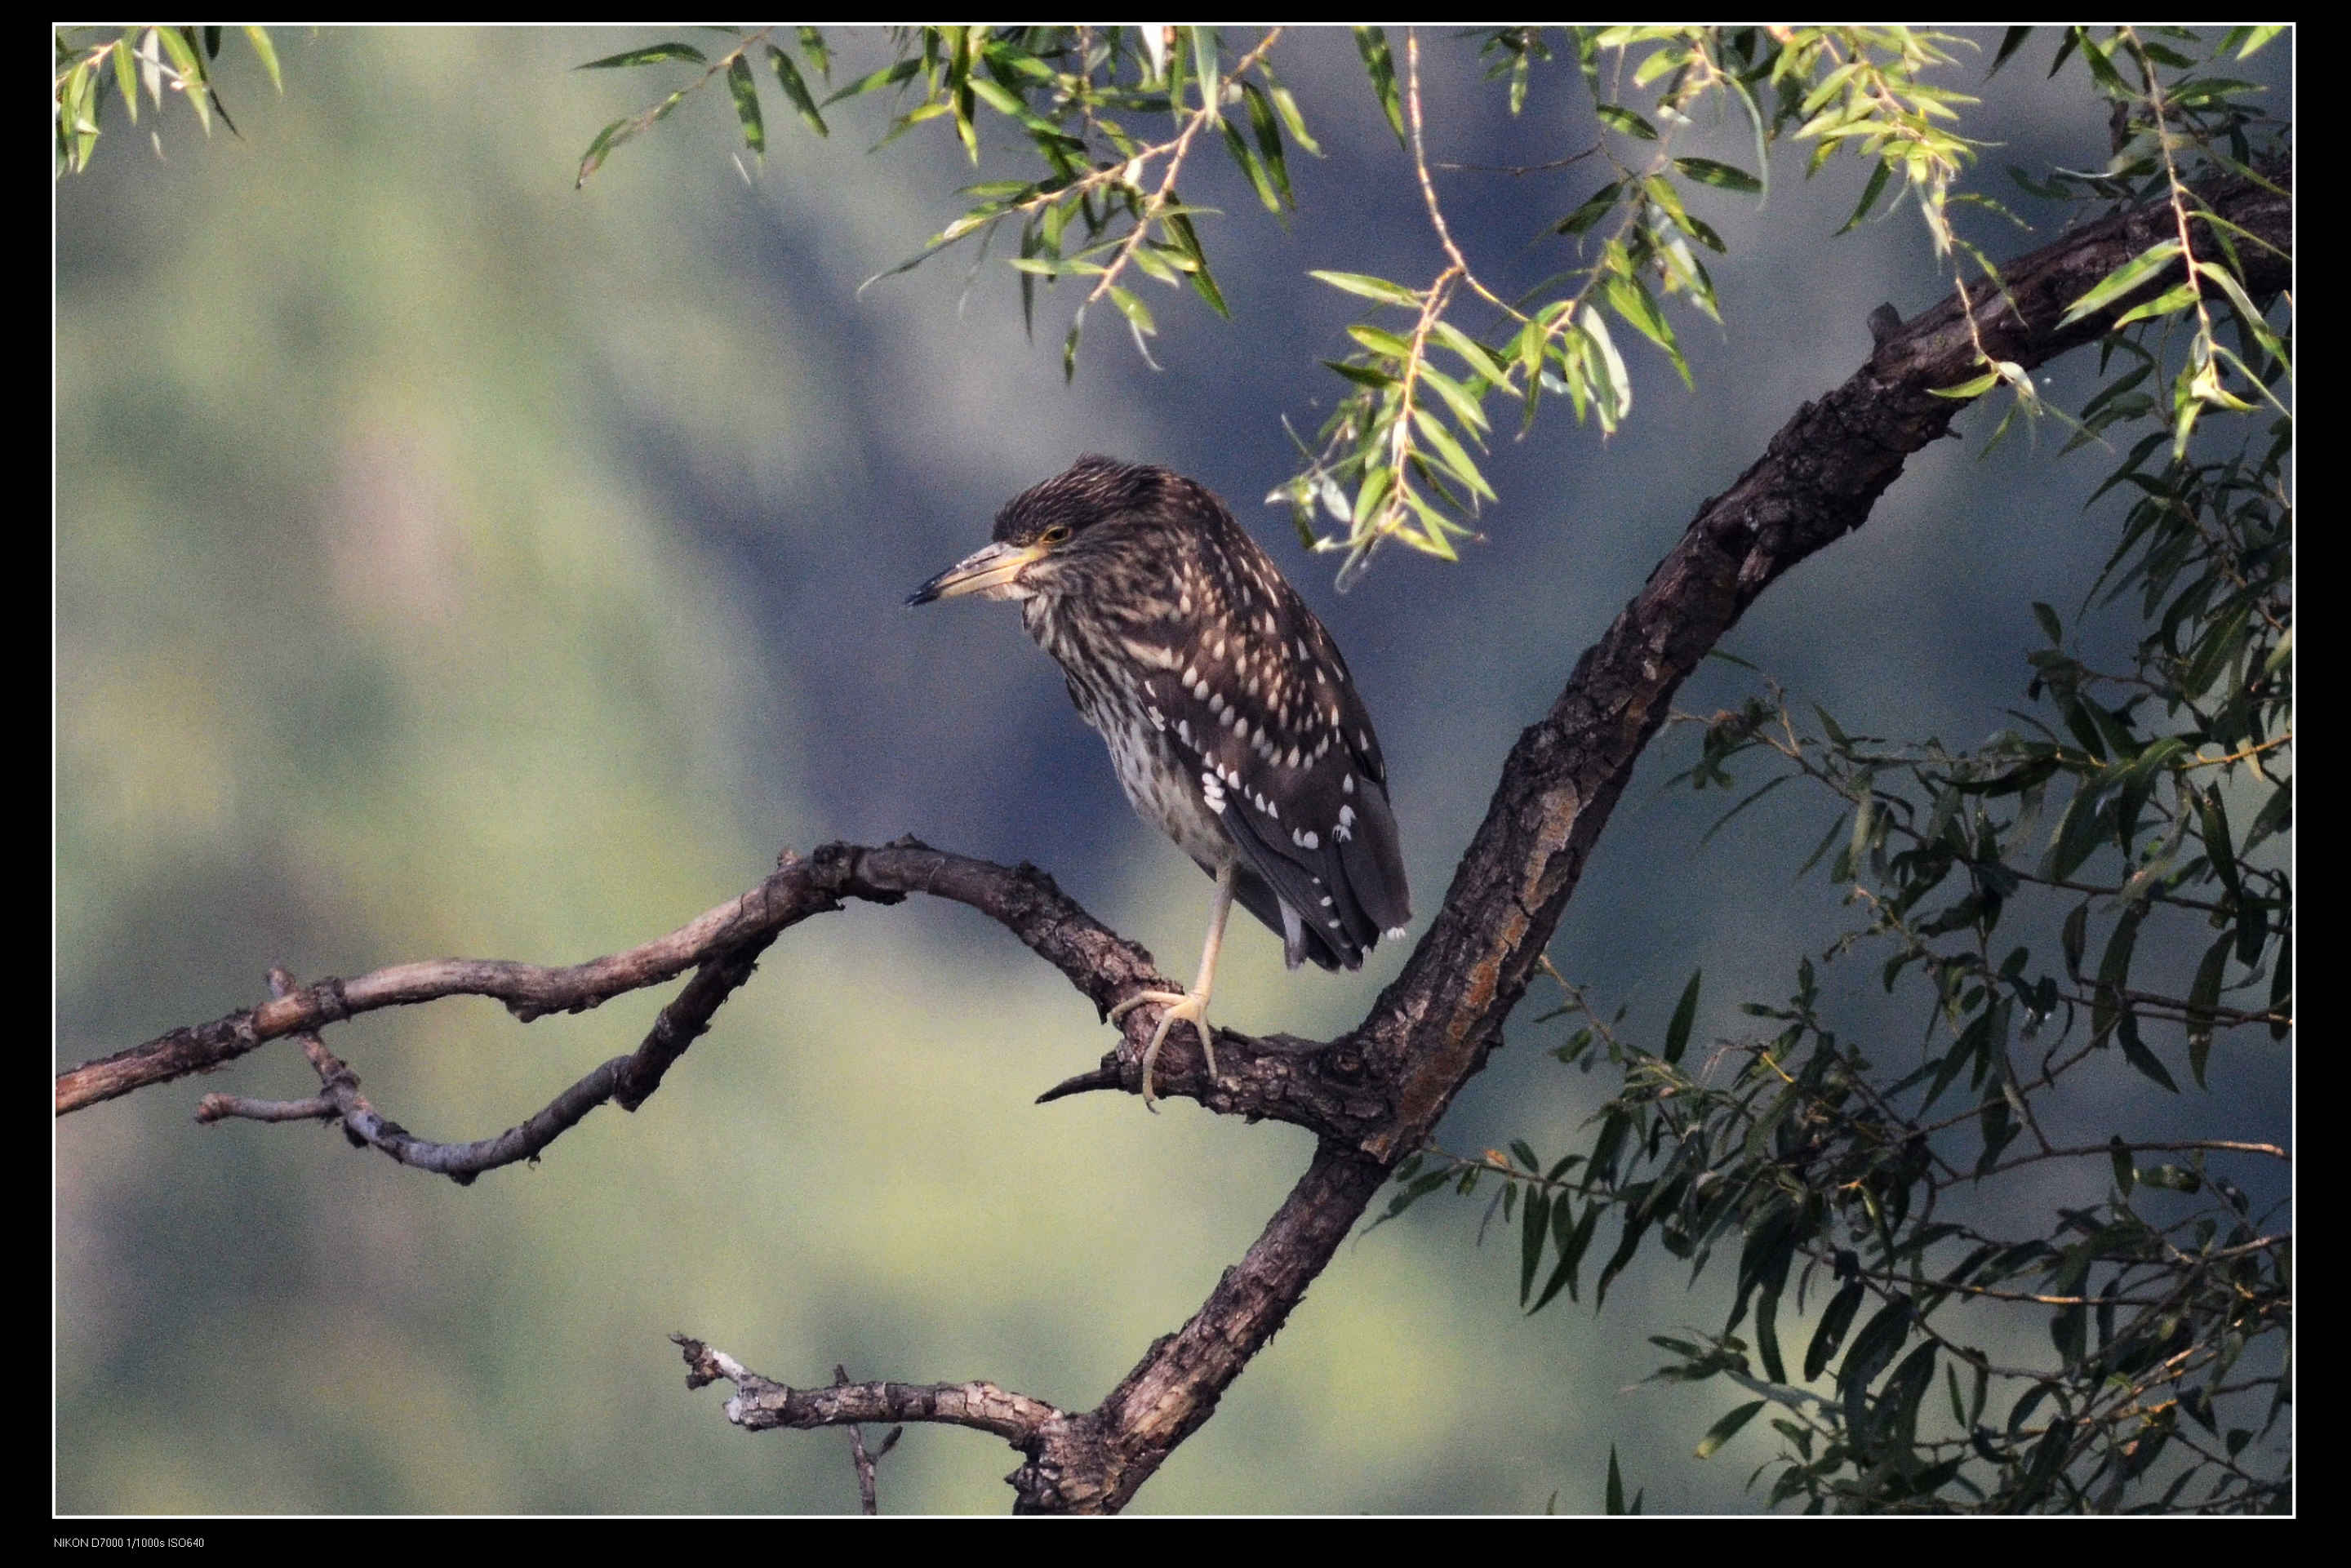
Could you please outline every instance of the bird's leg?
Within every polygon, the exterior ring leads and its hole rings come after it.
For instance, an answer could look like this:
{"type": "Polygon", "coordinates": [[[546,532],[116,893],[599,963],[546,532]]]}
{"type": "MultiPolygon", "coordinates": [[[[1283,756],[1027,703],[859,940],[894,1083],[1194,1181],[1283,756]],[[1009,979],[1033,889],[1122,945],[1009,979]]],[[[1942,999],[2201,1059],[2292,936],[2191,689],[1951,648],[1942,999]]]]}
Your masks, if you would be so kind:
{"type": "Polygon", "coordinates": [[[1173,1026],[1179,1021],[1191,1021],[1201,1041],[1209,1076],[1215,1078],[1217,1072],[1213,1048],[1213,1032],[1206,1018],[1216,967],[1238,873],[1238,862],[1226,864],[1217,877],[1210,918],[1196,983],[1189,992],[1142,991],[1113,1007],[1108,1019],[1114,1024],[1135,1008],[1151,1001],[1165,1005],[1163,1013],[1145,1049],[1142,1064],[1142,1091],[1145,1108],[1157,1113],[1152,1079],[1156,1058],[1173,1026]]]}

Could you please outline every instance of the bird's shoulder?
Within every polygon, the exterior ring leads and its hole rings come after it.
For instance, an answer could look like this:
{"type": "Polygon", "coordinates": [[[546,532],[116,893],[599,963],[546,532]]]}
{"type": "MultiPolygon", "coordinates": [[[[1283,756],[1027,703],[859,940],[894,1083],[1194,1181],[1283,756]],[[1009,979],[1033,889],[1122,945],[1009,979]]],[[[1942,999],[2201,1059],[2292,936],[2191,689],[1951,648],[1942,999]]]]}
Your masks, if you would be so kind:
{"type": "Polygon", "coordinates": [[[1343,658],[1332,636],[1247,535],[1228,522],[1243,549],[1221,539],[1217,548],[1187,554],[1178,570],[1172,613],[1137,628],[1128,651],[1146,673],[1143,684],[1150,718],[1181,757],[1198,759],[1205,772],[1272,816],[1282,804],[1328,797],[1327,808],[1335,812],[1350,770],[1383,786],[1386,775],[1377,739],[1343,658]]]}

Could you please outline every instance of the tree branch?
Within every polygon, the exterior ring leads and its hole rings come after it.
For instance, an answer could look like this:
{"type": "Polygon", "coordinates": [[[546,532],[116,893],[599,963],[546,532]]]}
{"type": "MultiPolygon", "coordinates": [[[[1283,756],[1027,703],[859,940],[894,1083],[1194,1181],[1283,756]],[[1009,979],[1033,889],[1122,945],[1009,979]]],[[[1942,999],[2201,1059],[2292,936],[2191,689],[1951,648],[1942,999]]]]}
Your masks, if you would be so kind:
{"type": "Polygon", "coordinates": [[[959,1384],[837,1383],[829,1386],[798,1389],[752,1372],[728,1354],[681,1333],[669,1336],[682,1350],[688,1368],[687,1387],[695,1389],[721,1380],[734,1384],[737,1391],[726,1407],[728,1419],[747,1430],[815,1427],[879,1422],[924,1422],[964,1427],[1002,1437],[1018,1447],[1037,1443],[1050,1427],[1070,1419],[1053,1406],[980,1380],[959,1384]]]}
{"type": "MultiPolygon", "coordinates": [[[[1489,1049],[1525,988],[1636,759],[1667,715],[1673,692],[1771,581],[1861,524],[1909,455],[1944,435],[1965,401],[1934,394],[1976,374],[1975,343],[2029,370],[2103,333],[2133,303],[2172,284],[2176,267],[2102,312],[2061,328],[2071,301],[2170,231],[2170,206],[2156,203],[2086,226],[2010,266],[2006,289],[1975,307],[1973,330],[1954,297],[1883,338],[1864,369],[1821,400],[1802,408],[1727,493],[1707,503],[1635,600],[1583,659],[1547,716],[1521,736],[1432,927],[1362,1030],[1376,1078],[1397,1083],[1396,1117],[1364,1147],[1390,1162],[1416,1148],[1489,1049]]],[[[2235,178],[2204,192],[2211,209],[2258,242],[2240,246],[2248,292],[2266,298],[2290,282],[2291,193],[2235,178]]]]}
{"type": "Polygon", "coordinates": [[[631,1109],[642,1102],[775,936],[811,915],[837,911],[846,898],[892,904],[914,891],[965,903],[999,921],[1103,1009],[1135,989],[1173,984],[1155,970],[1148,952],[1116,936],[1061,892],[1048,874],[1026,864],[1010,868],[939,852],[909,838],[886,846],[826,845],[804,859],[789,852],[764,883],[663,937],[622,953],[560,968],[504,960],[450,958],[392,966],[350,980],[330,977],[204,1025],[178,1029],[130,1050],[67,1070],[55,1080],[55,1111],[60,1116],[143,1086],[219,1067],[271,1040],[318,1029],[371,1011],[468,994],[496,998],[524,1022],[555,1012],[583,1012],[620,994],[666,981],[689,968],[714,965],[666,1009],[612,1090],[631,1109]]]}
{"type": "MultiPolygon", "coordinates": [[[[2009,267],[2001,290],[1970,307],[1949,298],[1907,326],[1874,321],[1875,352],[1847,382],[1800,410],[1728,492],[1705,505],[1630,604],[1582,659],[1546,716],[1521,735],[1430,929],[1359,1029],[1331,1043],[1223,1035],[1218,1056],[1231,1066],[1213,1086],[1200,1080],[1196,1046],[1162,1069],[1169,1083],[1222,1112],[1295,1120],[1322,1134],[1311,1166],[1253,1245],[1183,1329],[1156,1342],[1097,1409],[1077,1416],[991,1385],[859,1384],[793,1390],[682,1336],[694,1384],[734,1382],[727,1416],[747,1429],[919,1420],[966,1426],[1006,1437],[1029,1457],[1009,1479],[1023,1511],[1115,1511],[1214,1410],[1222,1392],[1285,1321],[1400,1159],[1421,1147],[1462,1085],[1482,1066],[1532,975],[1640,754],[1667,716],[1673,693],[1766,587],[1812,554],[1861,526],[1908,456],[1945,434],[1964,402],[1933,394],[1979,373],[1978,349],[2028,369],[2099,336],[2137,299],[2168,287],[2177,269],[2098,315],[2060,327],[2068,305],[2123,262],[2174,231],[2171,207],[2160,204],[2090,225],[2009,267]]],[[[758,887],[645,947],[568,968],[455,959],[387,968],[351,981],[329,980],[58,1075],[57,1113],[228,1061],[266,1040],[384,1008],[461,994],[496,996],[522,1019],[592,1007],[611,996],[701,967],[634,1055],[605,1064],[556,1103],[567,1107],[592,1083],[626,1105],[641,1103],[780,930],[852,898],[890,904],[914,891],[967,903],[1004,925],[1102,1009],[1162,979],[1145,952],[1096,923],[1033,867],[998,867],[904,841],[877,849],[836,844],[784,863],[758,887]]],[[[2238,179],[2199,193],[2237,233],[2247,290],[2262,298],[2286,286],[2292,246],[2290,193],[2238,179]]],[[[1122,1045],[1102,1068],[1050,1092],[1137,1083],[1135,1063],[1155,1009],[1130,1014],[1122,1045]]]]}
{"type": "MultiPolygon", "coordinates": [[[[1431,927],[1364,1024],[1339,1043],[1362,1049],[1368,1089],[1393,1108],[1349,1149],[1329,1141],[1249,1252],[1179,1333],[1156,1343],[1101,1407],[1081,1422],[1100,1430],[1099,1473],[1081,1477],[1034,1464],[1011,1477],[1022,1508],[1116,1509],[1212,1410],[1223,1389],[1281,1324],[1399,1160],[1422,1145],[1458,1091],[1500,1041],[1501,1025],[1522,995],[1640,753],[1667,715],[1672,693],[1768,585],[1815,551],[1859,527],[1908,456],[1944,434],[1963,402],[1932,394],[1973,374],[1974,338],[1951,300],[1886,336],[1865,368],[1819,402],[1802,408],[1729,492],[1707,504],[1637,596],[1580,663],[1546,718],[1522,734],[1431,927]]],[[[2131,299],[2065,330],[2056,326],[2071,301],[2161,233],[2170,213],[2158,204],[2094,225],[2013,265],[2008,295],[1980,307],[1977,331],[2000,352],[2030,369],[2105,329],[2131,299]]],[[[2232,181],[2208,193],[2219,213],[2276,250],[2243,246],[2249,291],[2261,298],[2287,286],[2292,232],[2290,198],[2249,181],[2232,181]]]]}

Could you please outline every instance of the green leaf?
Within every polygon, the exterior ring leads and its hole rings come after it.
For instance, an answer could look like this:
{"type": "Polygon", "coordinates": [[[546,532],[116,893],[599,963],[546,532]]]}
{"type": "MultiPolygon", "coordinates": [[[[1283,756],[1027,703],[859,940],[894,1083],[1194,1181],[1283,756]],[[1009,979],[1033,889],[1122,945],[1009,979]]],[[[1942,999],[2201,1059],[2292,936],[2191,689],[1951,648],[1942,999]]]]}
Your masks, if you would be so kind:
{"type": "Polygon", "coordinates": [[[1777,1289],[1769,1289],[1759,1293],[1755,1310],[1757,1347],[1766,1376],[1775,1383],[1785,1383],[1787,1379],[1777,1333],[1776,1315],[1782,1292],[1777,1289]]]}
{"type": "Polygon", "coordinates": [[[1917,1411],[1928,1389],[1931,1387],[1935,1359],[1940,1347],[1929,1338],[1912,1350],[1886,1382],[1879,1396],[1873,1426],[1878,1440],[1907,1447],[1915,1436],[1917,1411]]]}
{"type": "Polygon", "coordinates": [[[631,123],[631,119],[625,118],[607,124],[592,139],[583,156],[576,176],[576,184],[583,184],[588,177],[600,166],[613,146],[625,138],[625,130],[631,123]]]}
{"type": "MultiPolygon", "coordinates": [[[[1459,559],[1448,536],[1468,533],[1417,491],[1406,486],[1399,488],[1399,497],[1422,526],[1417,531],[1399,530],[1396,537],[1414,547],[1448,561],[1459,559]]],[[[1441,483],[1441,472],[1428,461],[1426,452],[1416,453],[1412,460],[1415,468],[1448,499],[1452,498],[1441,483]]]]}
{"type": "Polygon", "coordinates": [[[2226,668],[2247,644],[2252,629],[2252,604],[2241,601],[2215,618],[2203,632],[2192,656],[2179,674],[2179,689],[2184,695],[2199,697],[2215,689],[2226,668]]]}
{"type": "Polygon", "coordinates": [[[1272,106],[1264,90],[1254,82],[1241,82],[1245,103],[1259,155],[1284,204],[1295,207],[1295,199],[1286,164],[1280,131],[1272,106]]]}
{"type": "Polygon", "coordinates": [[[1863,61],[1850,60],[1837,67],[1823,78],[1802,101],[1795,111],[1798,116],[1810,118],[1843,90],[1863,68],[1863,61]]]}
{"type": "Polygon", "coordinates": [[[829,136],[829,130],[805,81],[789,55],[779,47],[768,45],[770,65],[780,88],[804,122],[820,137],[829,136]]]}
{"type": "Polygon", "coordinates": [[[1403,361],[1409,361],[1413,357],[1411,347],[1407,340],[1392,332],[1364,323],[1354,323],[1346,328],[1348,334],[1363,346],[1375,354],[1403,361]]]}
{"type": "Polygon", "coordinates": [[[1155,326],[1150,312],[1143,301],[1124,288],[1113,285],[1108,290],[1109,297],[1138,334],[1146,335],[1155,334],[1155,326]]]}
{"type": "Polygon", "coordinates": [[[1322,364],[1358,385],[1376,390],[1383,390],[1396,383],[1397,377],[1372,367],[1326,360],[1322,364]]]}
{"type": "Polygon", "coordinates": [[[1130,254],[1130,259],[1136,267],[1153,279],[1174,287],[1180,281],[1177,269],[1159,247],[1147,242],[1138,245],[1130,254]]]}
{"type": "Polygon", "coordinates": [[[737,53],[729,62],[726,72],[727,88],[747,147],[757,156],[763,156],[766,143],[763,116],[751,68],[747,57],[737,53]]]}
{"type": "Polygon", "coordinates": [[[1987,78],[1995,74],[2023,42],[2032,30],[2030,26],[2011,26],[2006,29],[2001,42],[1998,47],[1994,60],[1987,74],[1987,78]]]}
{"type": "Polygon", "coordinates": [[[2130,99],[2136,95],[2136,90],[2113,64],[2103,48],[2089,37],[2085,28],[2076,27],[2073,30],[2085,63],[2096,83],[2111,96],[2117,99],[2130,99]]]}
{"type": "Polygon", "coordinates": [[[2144,1043],[2140,1037],[2136,1013],[2126,1010],[2120,1016],[2116,1036],[2126,1058],[2133,1067],[2170,1092],[2178,1093],[2178,1085],[2161,1061],[2144,1043]]]}
{"type": "Polygon", "coordinates": [[[1311,270],[1309,276],[1342,290],[1365,298],[1417,310],[1422,303],[1419,295],[1409,288],[1379,277],[1353,273],[1325,270],[1311,270]]]}
{"type": "Polygon", "coordinates": [[[1447,468],[1479,495],[1489,500],[1498,499],[1496,494],[1459,442],[1435,414],[1425,407],[1413,410],[1413,423],[1423,440],[1447,468]]]}
{"type": "Polygon", "coordinates": [[[909,57],[875,70],[837,89],[823,100],[823,107],[828,107],[851,98],[863,95],[903,83],[914,78],[922,68],[922,60],[909,57]]]}
{"type": "Polygon", "coordinates": [[[2039,874],[2051,881],[2066,881],[2098,845],[2111,823],[2111,816],[2102,806],[2108,780],[2105,776],[2094,775],[2082,780],[2052,836],[2051,847],[2039,868],[2039,874]]]}
{"type": "Polygon", "coordinates": [[[1680,357],[1670,327],[1644,284],[1638,278],[1619,274],[1609,278],[1604,291],[1610,306],[1619,316],[1678,361],[1680,357]]]}
{"type": "Polygon", "coordinates": [[[1483,433],[1490,427],[1479,399],[1452,377],[1438,371],[1425,359],[1420,363],[1418,376],[1420,383],[1435,390],[1446,402],[1459,424],[1465,429],[1483,433]]]}
{"type": "Polygon", "coordinates": [[[86,58],[70,68],[57,93],[58,152],[67,167],[77,172],[87,170],[99,131],[92,111],[95,92],[91,81],[95,74],[86,58]]]}
{"type": "Polygon", "coordinates": [[[1353,514],[1359,527],[1369,527],[1380,517],[1396,477],[1395,470],[1384,463],[1375,464],[1365,463],[1362,479],[1353,504],[1353,514]]]}
{"type": "Polygon", "coordinates": [[[1760,192],[1762,188],[1761,182],[1736,166],[1700,157],[1675,158],[1675,165],[1685,176],[1709,186],[1743,192],[1760,192]]]}
{"type": "Polygon", "coordinates": [[[2001,383],[2002,379],[1996,371],[1986,373],[1949,387],[1927,389],[1931,395],[1958,400],[1972,399],[2001,383]]]}
{"type": "Polygon", "coordinates": [[[1582,1218],[1574,1218],[1574,1205],[1567,1196],[1562,1194],[1552,1207],[1552,1220],[1558,1258],[1543,1287],[1527,1311],[1529,1316],[1540,1312],[1565,1288],[1573,1300],[1576,1294],[1576,1278],[1581,1260],[1587,1250],[1605,1205],[1596,1200],[1586,1205],[1582,1218]]]}
{"type": "Polygon", "coordinates": [[[1508,389],[1513,367],[1493,350],[1470,337],[1440,317],[1430,323],[1431,330],[1443,343],[1462,359],[1474,373],[1498,387],[1508,389]]]}
{"type": "Polygon", "coordinates": [[[2126,985],[2137,931],[2149,907],[2143,903],[2128,906],[2121,913],[2102,956],[2096,981],[2098,1001],[2094,1012],[2093,1037],[2103,1037],[2113,1028],[2123,1001],[2122,994],[2126,985]]]}
{"type": "Polygon", "coordinates": [[[1844,1336],[1865,1296],[1865,1288],[1858,1278],[1848,1281],[1829,1304],[1814,1332],[1805,1354],[1803,1375],[1807,1381],[1816,1378],[1836,1354],[1844,1336]]]}
{"type": "Polygon", "coordinates": [[[1608,1287],[1636,1254],[1640,1242],[1658,1214],[1672,1212],[1687,1188],[1689,1177],[1685,1174],[1659,1186],[1651,1186],[1635,1209],[1626,1217],[1618,1244],[1595,1282],[1595,1308],[1604,1303],[1608,1287]]]}
{"type": "Polygon", "coordinates": [[[1188,215],[1182,213],[1169,213],[1163,209],[1163,225],[1177,246],[1191,260],[1192,266],[1186,276],[1192,287],[1220,317],[1229,319],[1232,313],[1210,272],[1203,248],[1188,215]]]}
{"type": "Polygon", "coordinates": [[[1553,232],[1561,234],[1581,234],[1585,232],[1614,210],[1625,187],[1623,182],[1613,182],[1604,186],[1567,216],[1555,224],[1553,232]]]}
{"type": "MultiPolygon", "coordinates": [[[[209,134],[211,93],[206,89],[207,78],[187,28],[159,27],[151,29],[150,34],[171,57],[186,89],[183,94],[205,131],[209,134]]],[[[80,72],[87,90],[91,74],[85,65],[80,72]]],[[[97,130],[93,121],[91,131],[97,130]]]]}
{"type": "Polygon", "coordinates": [[[2179,240],[2168,238],[2155,245],[2122,264],[2072,304],[2059,323],[2062,329],[2102,308],[2149,281],[2182,254],[2179,240]]]}
{"type": "Polygon", "coordinates": [[[2062,944],[2068,977],[2079,977],[2085,950],[2086,923],[2090,909],[2087,902],[2074,907],[2066,916],[2062,930],[2062,944]]]}
{"type": "MultiPolygon", "coordinates": [[[[254,52],[263,65],[276,89],[282,93],[283,88],[279,61],[266,27],[257,26],[244,26],[242,30],[254,52]]],[[[120,50],[123,60],[127,65],[127,50],[120,50]]],[[[125,99],[132,98],[126,85],[125,99]]]]}
{"type": "Polygon", "coordinates": [[[829,79],[831,61],[830,52],[820,29],[810,26],[801,26],[796,29],[802,50],[814,64],[822,78],[829,79]]]}
{"type": "Polygon", "coordinates": [[[131,45],[130,34],[126,33],[117,39],[110,51],[118,92],[123,101],[130,122],[135,127],[139,117],[138,63],[131,45]]]}
{"type": "MultiPolygon", "coordinates": [[[[1631,411],[1632,389],[1629,373],[1607,328],[1604,315],[1587,307],[1576,314],[1574,339],[1562,339],[1562,353],[1573,340],[1590,344],[1597,358],[1596,365],[1587,360],[1571,380],[1571,393],[1579,393],[1588,385],[1603,431],[1613,433],[1617,422],[1631,411]]],[[[1578,396],[1578,418],[1583,416],[1582,399],[1578,396]]]]}
{"type": "Polygon", "coordinates": [[[1522,1211],[1521,1265],[1519,1299],[1523,1309],[1532,1289],[1534,1281],[1550,1232],[1552,1199],[1550,1195],[1539,1188],[1531,1188],[1527,1194],[1522,1211]]]}
{"type": "Polygon", "coordinates": [[[1855,810],[1851,831],[1847,844],[1832,873],[1833,880],[1850,881],[1860,878],[1866,864],[1876,823],[1876,799],[1874,794],[1864,794],[1855,810]]]}
{"type": "Polygon", "coordinates": [[[1766,1406],[1768,1400],[1757,1399],[1736,1407],[1715,1423],[1708,1431],[1694,1450],[1694,1457],[1702,1459],[1709,1458],[1766,1406]]]}
{"type": "Polygon", "coordinates": [[[689,89],[681,89],[672,93],[652,110],[612,122],[600,131],[584,154],[577,174],[575,185],[582,185],[614,149],[632,139],[672,112],[685,97],[689,89]]]}
{"type": "Polygon", "coordinates": [[[1594,113],[1604,124],[1622,134],[1652,141],[1658,140],[1658,132],[1647,120],[1633,110],[1614,103],[1601,103],[1594,106],[1594,113]]]}
{"type": "Polygon", "coordinates": [[[2219,788],[2199,790],[2195,795],[2203,847],[2214,873],[2231,899],[2241,899],[2244,894],[2225,806],[2219,788]]]}
{"type": "Polygon", "coordinates": [[[596,69],[637,67],[657,64],[674,59],[683,59],[706,64],[706,57],[698,49],[684,42],[663,42],[585,63],[575,69],[596,69]]]}
{"type": "Polygon", "coordinates": [[[2214,1036],[2214,1018],[2227,958],[2235,939],[2234,933],[2224,934],[2208,946],[2192,982],[2188,999],[2188,1042],[2190,1071],[2199,1087],[2206,1087],[2206,1066],[2214,1036]]]}
{"type": "Polygon", "coordinates": [[[2038,1382],[2018,1397],[2012,1407],[2006,1427],[2006,1437],[2009,1443],[2014,1445],[2021,1443],[2025,1434],[2026,1423],[2038,1406],[2052,1395],[2059,1391],[2060,1385],[2053,1380],[2038,1382]]]}
{"type": "Polygon", "coordinates": [[[1669,1022],[1664,1044],[1663,1058],[1667,1062],[1678,1062],[1686,1050],[1693,1022],[1699,992],[1702,970],[1694,970],[1687,983],[1669,1022]]]}
{"type": "Polygon", "coordinates": [[[1377,26],[1357,26],[1353,31],[1377,99],[1401,147],[1408,147],[1392,55],[1383,29],[1377,26]]]}
{"type": "Polygon", "coordinates": [[[1831,820],[1823,835],[1798,869],[1792,880],[1799,880],[1822,860],[1844,830],[1844,818],[1841,815],[1831,820]]]}
{"type": "Polygon", "coordinates": [[[1319,157],[1323,155],[1320,145],[1310,134],[1292,94],[1287,89],[1272,84],[1270,67],[1261,67],[1268,76],[1270,96],[1290,137],[1311,154],[1319,157]]]}
{"type": "Polygon", "coordinates": [[[2116,318],[2113,329],[2117,329],[2137,321],[2179,313],[2192,306],[2199,297],[2192,284],[2183,282],[2160,295],[2132,308],[2116,318]]]}
{"type": "Polygon", "coordinates": [[[2087,1312],[2085,1304],[2077,1301],[2059,1307],[2053,1312],[2049,1327],[2053,1346],[2062,1360],[2069,1364],[2079,1363],[2085,1351],[2087,1312]]]}
{"type": "Polygon", "coordinates": [[[1865,220],[1889,182],[1892,171],[1889,164],[1881,161],[1874,164],[1861,197],[1852,213],[1834,234],[1842,235],[1858,227],[1865,220]]]}
{"type": "Polygon", "coordinates": [[[1869,1385],[1885,1369],[1908,1335],[1913,1315],[1912,1303],[1907,1296],[1898,1294],[1876,1312],[1854,1339],[1840,1366],[1836,1380],[1843,1396],[1849,1427],[1860,1427],[1869,1385]]]}
{"type": "Polygon", "coordinates": [[[1248,178],[1263,205],[1270,212],[1279,213],[1281,209],[1281,197],[1261,159],[1246,142],[1238,128],[1228,120],[1218,117],[1217,123],[1228,153],[1248,178]]]}
{"type": "Polygon", "coordinates": [[[1218,37],[1212,27],[1192,25],[1185,29],[1188,38],[1194,75],[1197,82],[1203,107],[1213,107],[1221,101],[1220,51],[1218,37]]]}

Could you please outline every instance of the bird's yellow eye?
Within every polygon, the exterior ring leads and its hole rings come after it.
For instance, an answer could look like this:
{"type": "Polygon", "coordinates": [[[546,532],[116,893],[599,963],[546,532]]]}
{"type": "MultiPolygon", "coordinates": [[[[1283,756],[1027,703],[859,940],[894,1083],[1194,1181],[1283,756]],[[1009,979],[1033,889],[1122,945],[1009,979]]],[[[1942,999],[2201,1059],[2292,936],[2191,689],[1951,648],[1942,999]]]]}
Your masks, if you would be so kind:
{"type": "Polygon", "coordinates": [[[1057,524],[1047,528],[1040,537],[1040,542],[1048,546],[1057,546],[1064,542],[1071,537],[1071,529],[1068,525],[1057,524]]]}

